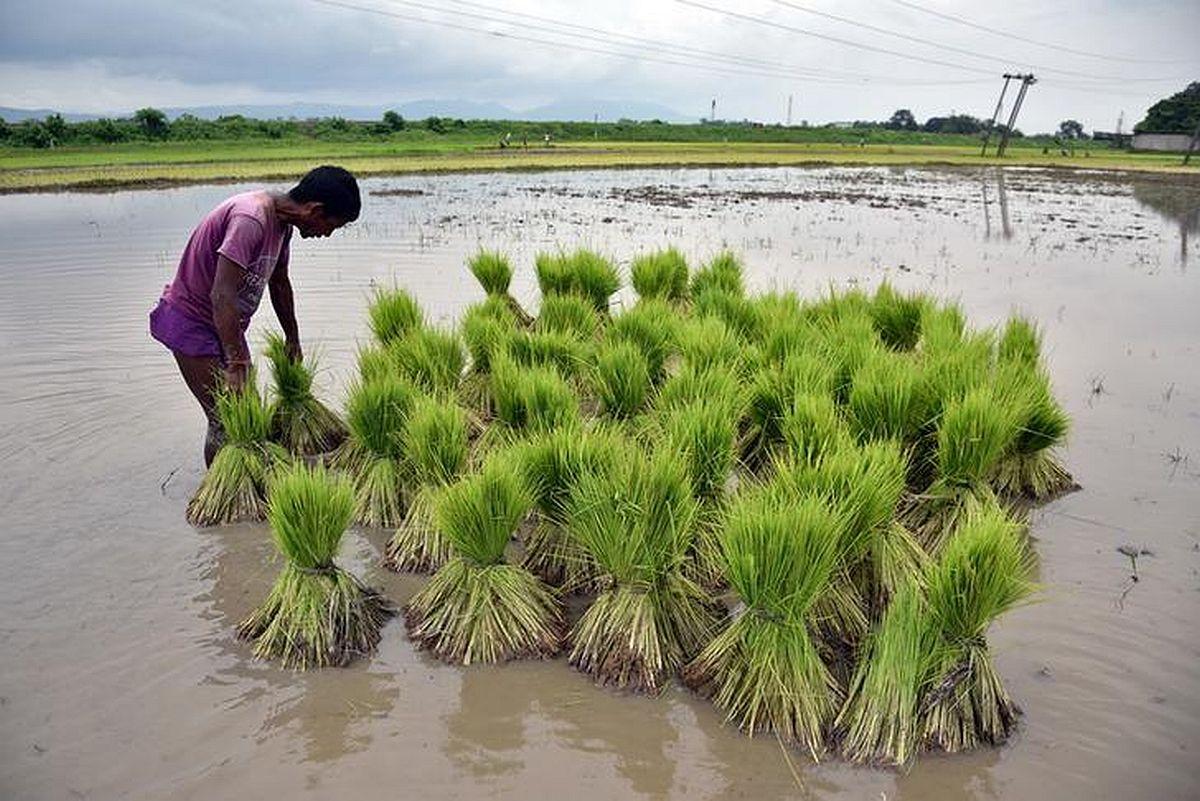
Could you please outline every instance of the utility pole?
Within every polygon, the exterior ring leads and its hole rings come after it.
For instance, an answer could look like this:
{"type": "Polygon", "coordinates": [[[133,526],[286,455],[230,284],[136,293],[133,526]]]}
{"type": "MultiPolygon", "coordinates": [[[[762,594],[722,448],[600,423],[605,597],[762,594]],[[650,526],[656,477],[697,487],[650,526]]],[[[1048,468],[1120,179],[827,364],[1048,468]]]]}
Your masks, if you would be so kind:
{"type": "Polygon", "coordinates": [[[994,112],[986,132],[981,152],[981,156],[986,156],[986,154],[992,132],[994,129],[996,121],[1001,110],[1004,97],[1011,80],[1018,76],[1006,73],[1003,76],[1005,80],[994,112]]]}
{"type": "Polygon", "coordinates": [[[789,93],[788,97],[787,108],[786,123],[788,127],[791,127],[792,123],[793,96],[789,93]]]}
{"type": "Polygon", "coordinates": [[[1037,81],[1032,73],[1013,76],[1020,79],[1022,83],[1016,99],[1005,130],[1003,131],[997,152],[997,157],[1003,157],[1010,137],[1029,87],[1037,81]]]}
{"type": "Polygon", "coordinates": [[[1200,146],[1200,123],[1199,121],[1196,128],[1193,133],[1189,147],[1184,157],[1183,165],[1188,165],[1193,152],[1200,146]]]}
{"type": "Polygon", "coordinates": [[[711,100],[710,123],[715,121],[715,116],[716,100],[715,98],[711,100]]]}

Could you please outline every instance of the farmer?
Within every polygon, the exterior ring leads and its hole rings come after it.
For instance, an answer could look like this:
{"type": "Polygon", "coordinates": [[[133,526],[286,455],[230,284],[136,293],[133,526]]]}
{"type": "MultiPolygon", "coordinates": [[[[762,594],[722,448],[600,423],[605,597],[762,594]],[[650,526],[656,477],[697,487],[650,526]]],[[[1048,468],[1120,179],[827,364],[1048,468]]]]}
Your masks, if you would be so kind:
{"type": "Polygon", "coordinates": [[[337,166],[320,166],[307,173],[295,187],[285,193],[260,190],[234,195],[212,210],[195,229],[182,253],[175,276],[150,314],[150,335],[172,351],[185,383],[200,404],[208,421],[204,453],[206,465],[210,465],[224,437],[215,410],[215,392],[222,383],[237,391],[246,383],[251,362],[245,332],[266,288],[285,337],[289,354],[297,360],[302,357],[289,272],[289,244],[294,227],[303,238],[324,237],[357,218],[362,204],[354,175],[337,166]]]}

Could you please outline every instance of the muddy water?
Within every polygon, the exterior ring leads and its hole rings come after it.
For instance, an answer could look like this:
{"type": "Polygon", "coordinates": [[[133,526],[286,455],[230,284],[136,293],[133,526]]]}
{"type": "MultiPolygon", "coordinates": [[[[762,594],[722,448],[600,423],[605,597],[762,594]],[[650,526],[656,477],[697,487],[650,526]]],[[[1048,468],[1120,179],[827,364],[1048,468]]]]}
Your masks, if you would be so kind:
{"type": "MultiPolygon", "coordinates": [[[[655,701],[602,692],[559,662],[461,670],[415,654],[397,622],[388,626],[378,655],[350,669],[294,675],[254,660],[233,627],[263,596],[278,566],[261,525],[197,531],[185,525],[183,506],[200,479],[201,420],[165,351],[147,337],[145,317],[193,224],[235,187],[201,187],[152,192],[0,196],[0,797],[10,799],[223,798],[511,798],[569,793],[571,798],[1056,798],[1196,798],[1200,725],[1200,257],[1200,186],[1194,181],[1028,171],[796,170],[590,172],[374,180],[362,221],[325,242],[298,242],[293,258],[302,334],[325,357],[325,392],[340,399],[363,327],[364,298],[372,282],[398,280],[413,290],[435,317],[450,319],[479,295],[462,264],[476,246],[503,247],[521,266],[515,292],[532,305],[536,294],[529,264],[537,249],[585,243],[627,260],[649,245],[675,244],[695,258],[727,245],[745,255],[754,287],[875,286],[884,276],[905,287],[959,296],[977,323],[995,322],[1017,307],[1043,321],[1054,382],[1076,422],[1066,461],[1085,488],[1035,514],[1042,591],[1039,600],[1005,617],[990,633],[999,668],[1026,713],[1019,734],[1006,747],[955,757],[925,757],[907,774],[811,761],[768,738],[748,739],[725,726],[711,707],[674,688],[655,701]],[[1136,584],[1120,545],[1143,547],[1136,584]]],[[[387,532],[354,531],[341,559],[403,601],[417,583],[374,566],[387,532]]],[[[255,331],[273,321],[264,307],[255,331]]]]}

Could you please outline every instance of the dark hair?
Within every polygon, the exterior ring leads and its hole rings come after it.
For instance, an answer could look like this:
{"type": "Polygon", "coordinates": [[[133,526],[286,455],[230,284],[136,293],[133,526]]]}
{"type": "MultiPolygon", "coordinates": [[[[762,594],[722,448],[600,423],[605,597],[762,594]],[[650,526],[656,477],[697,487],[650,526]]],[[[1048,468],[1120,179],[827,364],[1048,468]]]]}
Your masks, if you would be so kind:
{"type": "Polygon", "coordinates": [[[358,185],[353,175],[342,167],[324,165],[313,169],[304,176],[296,186],[289,190],[288,195],[291,199],[299,203],[318,202],[322,204],[325,214],[344,222],[354,221],[359,215],[361,208],[361,201],[358,185]]]}

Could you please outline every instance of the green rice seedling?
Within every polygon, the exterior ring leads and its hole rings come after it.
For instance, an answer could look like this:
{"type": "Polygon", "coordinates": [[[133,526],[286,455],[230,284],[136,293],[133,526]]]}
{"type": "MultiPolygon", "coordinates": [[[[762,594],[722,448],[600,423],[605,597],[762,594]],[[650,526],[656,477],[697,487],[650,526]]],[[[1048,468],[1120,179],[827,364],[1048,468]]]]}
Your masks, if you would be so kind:
{"type": "Polygon", "coordinates": [[[570,503],[570,530],[595,559],[604,588],[572,629],[569,663],[601,684],[656,694],[682,663],[708,641],[717,620],[707,595],[683,573],[684,563],[691,548],[696,509],[685,470],[672,455],[663,453],[651,457],[637,456],[626,459],[614,470],[584,476],[578,483],[570,503]]]}
{"type": "Polygon", "coordinates": [[[269,472],[274,465],[287,463],[290,457],[284,448],[270,440],[272,413],[251,376],[241,391],[218,390],[215,400],[217,417],[222,427],[225,439],[187,507],[187,519],[192,525],[203,526],[262,520],[266,512],[269,472]]]}
{"type": "Polygon", "coordinates": [[[395,610],[381,593],[362,584],[357,578],[334,563],[342,537],[354,514],[354,491],[348,479],[327,472],[322,468],[297,464],[273,476],[271,483],[271,498],[267,512],[275,545],[287,561],[264,603],[237,627],[239,637],[253,641],[255,655],[264,659],[280,659],[284,668],[301,669],[329,666],[342,666],[375,650],[380,640],[380,629],[395,610]]]}
{"type": "Polygon", "coordinates": [[[813,345],[820,356],[833,366],[835,373],[835,395],[841,403],[847,402],[856,372],[875,355],[882,352],[883,348],[869,316],[864,312],[852,313],[845,310],[840,317],[815,322],[812,327],[815,334],[813,345]]]}
{"type": "Polygon", "coordinates": [[[804,392],[796,395],[780,421],[780,436],[782,440],[782,459],[787,463],[799,465],[813,465],[833,450],[840,448],[851,441],[851,434],[835,403],[829,395],[804,392]]]}
{"type": "Polygon", "coordinates": [[[819,322],[836,324],[846,320],[870,319],[871,299],[862,289],[854,288],[840,292],[831,286],[820,299],[805,305],[804,312],[806,317],[819,322]]]}
{"type": "Polygon", "coordinates": [[[1003,393],[1016,399],[1020,406],[1018,430],[1009,452],[1000,460],[990,481],[996,491],[1009,498],[1022,498],[1035,503],[1043,503],[1075,488],[1075,481],[1058,459],[1055,450],[1065,442],[1070,426],[1070,418],[1055,399],[1051,390],[1049,378],[1041,369],[1027,367],[1022,362],[1008,365],[998,373],[997,382],[1009,384],[1003,393]]]}
{"type": "Polygon", "coordinates": [[[666,362],[676,348],[676,340],[683,320],[676,311],[664,301],[652,299],[641,301],[632,308],[614,317],[607,329],[607,340],[612,341],[630,342],[641,350],[649,365],[652,382],[657,384],[664,378],[666,362]]]}
{"type": "Polygon", "coordinates": [[[679,329],[677,341],[684,364],[698,370],[704,370],[716,366],[739,369],[743,366],[743,345],[737,334],[719,319],[711,317],[687,320],[679,329]]]}
{"type": "Polygon", "coordinates": [[[604,342],[598,347],[593,378],[593,384],[601,415],[613,420],[629,420],[642,411],[648,402],[652,388],[650,366],[642,352],[636,345],[626,341],[604,342]]]}
{"type": "Polygon", "coordinates": [[[1033,594],[1032,559],[1020,526],[995,504],[986,504],[969,513],[928,571],[926,581],[927,615],[936,643],[930,652],[935,656],[920,704],[921,730],[925,744],[950,752],[966,751],[982,743],[994,745],[1004,742],[1015,726],[1018,710],[1008,695],[990,657],[985,634],[992,621],[1033,594]]]}
{"type": "Polygon", "coordinates": [[[570,385],[551,367],[520,367],[506,356],[493,359],[491,385],[497,423],[503,427],[489,429],[488,435],[509,437],[551,430],[577,423],[580,419],[579,402],[570,385]]]}
{"type": "Polygon", "coordinates": [[[744,412],[746,397],[740,378],[733,370],[723,366],[715,366],[705,369],[685,364],[680,371],[665,381],[659,388],[653,400],[653,409],[656,414],[665,415],[700,401],[720,402],[732,417],[740,419],[744,412]]]}
{"type": "Polygon", "coordinates": [[[357,357],[357,364],[359,380],[365,383],[381,378],[394,377],[399,377],[400,373],[390,350],[383,345],[370,345],[360,348],[357,357]]]}
{"type": "Polygon", "coordinates": [[[312,357],[303,362],[290,358],[284,337],[271,332],[267,338],[266,354],[271,364],[275,397],[271,409],[271,438],[282,445],[292,453],[301,456],[312,456],[333,451],[346,438],[346,426],[337,415],[312,395],[312,384],[317,365],[312,357]]]}
{"type": "Polygon", "coordinates": [[[694,293],[692,297],[695,315],[700,318],[709,317],[721,320],[742,339],[748,341],[757,341],[761,338],[765,324],[760,308],[752,301],[741,295],[737,295],[714,288],[707,288],[694,293]]]}
{"type": "Polygon", "coordinates": [[[534,331],[560,334],[582,340],[588,340],[594,337],[600,326],[600,318],[591,303],[586,299],[574,294],[552,294],[544,297],[534,327],[534,331]]]}
{"type": "Polygon", "coordinates": [[[468,371],[460,383],[458,395],[463,405],[485,420],[490,418],[492,410],[489,378],[492,355],[503,350],[508,340],[517,329],[517,320],[506,305],[494,298],[490,298],[481,303],[473,305],[467,309],[460,325],[460,332],[470,359],[468,371]]]}
{"type": "Polygon", "coordinates": [[[531,507],[531,497],[515,466],[508,459],[490,459],[481,473],[468,476],[447,487],[438,498],[435,523],[452,545],[454,555],[405,606],[406,629],[417,648],[428,648],[436,657],[453,664],[494,663],[521,658],[548,658],[560,651],[565,624],[557,594],[525,569],[505,561],[505,548],[531,507]]]}
{"type": "Polygon", "coordinates": [[[743,267],[737,256],[729,251],[722,251],[692,275],[690,289],[693,297],[708,289],[715,289],[733,296],[744,296],[745,292],[743,282],[743,267]]]}
{"type": "Polygon", "coordinates": [[[573,378],[581,376],[585,373],[591,351],[590,345],[569,334],[555,331],[536,330],[532,331],[517,331],[506,338],[504,345],[505,352],[521,367],[533,367],[552,368],[564,377],[573,378]]]}
{"type": "Polygon", "coordinates": [[[521,325],[527,327],[533,320],[510,293],[510,287],[513,274],[512,269],[506,256],[498,251],[479,250],[468,262],[468,267],[490,299],[495,299],[503,303],[521,325]]]}
{"type": "Polygon", "coordinates": [[[688,294],[688,266],[682,253],[673,247],[656,251],[634,258],[631,267],[631,279],[634,288],[640,298],[656,298],[676,303],[684,301],[688,294]]]}
{"type": "Polygon", "coordinates": [[[1041,362],[1042,333],[1034,322],[1023,316],[1014,314],[1007,321],[998,342],[998,355],[1001,362],[1017,363],[1028,368],[1037,368],[1041,362]]]}
{"type": "Polygon", "coordinates": [[[617,270],[609,260],[592,251],[581,249],[574,252],[569,258],[570,268],[572,272],[574,291],[586,298],[592,303],[597,312],[603,315],[608,315],[611,297],[620,287],[620,280],[617,270]]]}
{"type": "Polygon", "coordinates": [[[918,342],[918,348],[923,351],[952,351],[960,344],[966,331],[966,318],[961,306],[956,303],[935,304],[931,302],[922,311],[920,326],[921,335],[918,342]]]}
{"type": "Polygon", "coordinates": [[[887,347],[899,351],[910,351],[916,346],[921,334],[921,322],[929,300],[918,294],[904,295],[896,291],[889,282],[883,281],[873,296],[870,306],[870,315],[880,338],[887,347]]]}
{"type": "Polygon", "coordinates": [[[405,378],[381,377],[374,380],[357,384],[351,388],[347,402],[348,437],[334,457],[333,465],[349,474],[353,482],[355,494],[355,522],[365,526],[396,527],[401,523],[405,511],[406,487],[410,478],[410,467],[406,460],[403,445],[403,434],[408,416],[421,392],[405,378]]]}
{"type": "Polygon", "coordinates": [[[390,289],[377,288],[368,307],[368,313],[371,330],[379,344],[387,345],[401,338],[423,325],[424,315],[415,299],[406,290],[397,287],[390,289]]]}
{"type": "MultiPolygon", "coordinates": [[[[780,366],[771,361],[756,372],[749,387],[746,408],[746,428],[742,435],[742,460],[753,470],[757,471],[769,463],[785,443],[784,419],[792,410],[797,399],[805,395],[832,398],[835,374],[829,364],[812,353],[797,353],[786,358],[780,366]]],[[[802,436],[805,430],[802,422],[796,432],[802,436]]],[[[833,408],[832,400],[828,405],[833,408]]]]}
{"type": "Polygon", "coordinates": [[[719,538],[725,572],[741,603],[729,626],[719,633],[682,672],[685,683],[712,698],[727,718],[748,733],[772,731],[782,743],[803,745],[816,758],[824,748],[824,733],[838,710],[842,692],[821,657],[811,619],[812,608],[833,577],[836,568],[841,520],[825,503],[811,496],[783,506],[767,493],[754,493],[735,502],[719,538]]]}
{"type": "Polygon", "coordinates": [[[440,567],[451,557],[451,547],[443,532],[433,523],[436,495],[460,475],[467,465],[469,431],[466,413],[456,405],[422,397],[407,417],[403,435],[403,449],[414,476],[415,489],[403,520],[387,546],[384,563],[395,571],[428,572],[440,567]]]}
{"type": "Polygon", "coordinates": [[[465,363],[465,357],[462,344],[455,334],[430,327],[420,327],[388,345],[389,352],[396,369],[400,375],[410,380],[425,392],[444,397],[455,391],[461,381],[465,363]]]}
{"type": "Polygon", "coordinates": [[[916,361],[900,355],[879,351],[871,354],[854,373],[847,401],[849,416],[861,441],[892,439],[912,443],[921,435],[928,420],[927,403],[920,368],[916,361]]]}
{"type": "Polygon", "coordinates": [[[574,276],[569,257],[565,254],[538,253],[535,257],[535,272],[540,292],[544,298],[552,294],[567,294],[575,290],[574,276]]]}
{"type": "Polygon", "coordinates": [[[568,526],[569,505],[578,482],[587,474],[616,469],[629,447],[628,443],[614,431],[603,428],[590,429],[571,426],[540,434],[517,448],[515,458],[535,498],[536,520],[525,542],[525,554],[522,564],[541,579],[567,593],[585,591],[594,588],[597,571],[591,555],[573,536],[568,526]]]}
{"type": "Polygon", "coordinates": [[[914,498],[903,511],[903,520],[930,553],[936,554],[946,538],[957,526],[962,516],[976,504],[993,499],[989,479],[1013,444],[1020,424],[1021,406],[986,386],[969,391],[963,398],[947,405],[938,430],[934,481],[922,495],[914,498]]]}
{"type": "Polygon", "coordinates": [[[851,761],[901,765],[907,765],[920,746],[919,703],[931,662],[931,657],[936,644],[927,621],[924,595],[918,579],[910,578],[908,582],[898,588],[881,621],[863,644],[846,699],[834,726],[840,732],[841,752],[851,761]]]}

